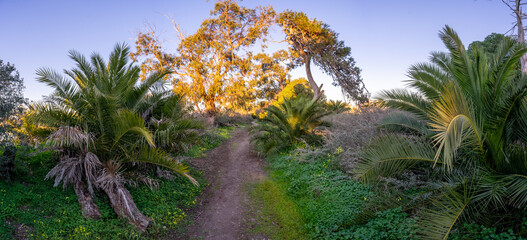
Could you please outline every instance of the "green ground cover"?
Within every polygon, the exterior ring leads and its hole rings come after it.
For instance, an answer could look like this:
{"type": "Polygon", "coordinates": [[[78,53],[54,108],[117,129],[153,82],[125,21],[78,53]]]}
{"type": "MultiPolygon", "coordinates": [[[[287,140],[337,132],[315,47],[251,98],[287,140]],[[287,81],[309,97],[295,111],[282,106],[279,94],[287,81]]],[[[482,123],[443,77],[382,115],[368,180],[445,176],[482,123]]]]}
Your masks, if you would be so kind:
{"type": "MultiPolygon", "coordinates": [[[[127,186],[139,209],[147,216],[153,219],[147,231],[142,234],[138,232],[125,220],[119,219],[111,208],[107,198],[102,194],[97,194],[95,201],[99,208],[102,215],[100,221],[84,220],[76,196],[72,188],[53,187],[53,180],[44,180],[45,176],[54,165],[57,160],[53,153],[49,151],[38,152],[33,149],[19,150],[17,157],[18,168],[17,173],[10,183],[0,181],[0,239],[8,239],[26,237],[34,239],[156,239],[181,230],[187,220],[185,211],[194,205],[206,182],[195,170],[190,173],[201,183],[198,188],[186,179],[176,175],[173,181],[152,177],[159,182],[159,186],[153,192],[146,186],[140,185],[136,187],[127,186]]],[[[191,157],[203,156],[204,152],[217,146],[230,137],[230,128],[219,128],[203,135],[203,143],[193,147],[183,155],[191,157]]]]}

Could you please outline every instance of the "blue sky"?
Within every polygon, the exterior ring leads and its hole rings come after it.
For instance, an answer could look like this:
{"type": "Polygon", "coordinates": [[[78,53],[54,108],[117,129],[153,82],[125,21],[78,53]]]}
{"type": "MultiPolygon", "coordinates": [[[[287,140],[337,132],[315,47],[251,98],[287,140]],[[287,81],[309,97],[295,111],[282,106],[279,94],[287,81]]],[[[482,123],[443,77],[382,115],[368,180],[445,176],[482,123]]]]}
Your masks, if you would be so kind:
{"type": "MultiPolygon", "coordinates": [[[[491,33],[505,33],[512,25],[513,19],[505,5],[499,0],[355,0],[296,1],[286,0],[267,1],[244,0],[241,5],[252,7],[259,5],[271,5],[278,12],[288,9],[305,12],[309,16],[328,23],[352,49],[352,54],[361,70],[366,87],[375,95],[379,90],[404,87],[405,74],[410,65],[427,60],[430,51],[445,50],[436,34],[446,23],[456,30],[466,45],[473,41],[482,40],[491,33]]],[[[35,80],[35,69],[42,67],[50,67],[58,71],[73,68],[73,63],[67,56],[68,50],[74,49],[86,55],[96,51],[106,57],[116,42],[126,42],[133,48],[137,33],[144,28],[147,23],[155,25],[168,46],[176,38],[169,21],[163,14],[172,16],[186,34],[192,34],[199,26],[202,20],[208,17],[215,1],[195,0],[191,1],[167,0],[136,1],[98,0],[83,1],[35,0],[0,0],[0,21],[2,25],[0,37],[0,59],[14,64],[25,81],[25,96],[32,100],[39,100],[42,96],[50,93],[51,89],[35,80]]],[[[342,99],[339,89],[331,86],[331,78],[316,70],[314,76],[316,81],[323,84],[329,99],[342,99]]],[[[305,77],[304,68],[299,68],[292,72],[294,77],[305,77]]],[[[279,28],[272,32],[279,39],[279,28]]]]}

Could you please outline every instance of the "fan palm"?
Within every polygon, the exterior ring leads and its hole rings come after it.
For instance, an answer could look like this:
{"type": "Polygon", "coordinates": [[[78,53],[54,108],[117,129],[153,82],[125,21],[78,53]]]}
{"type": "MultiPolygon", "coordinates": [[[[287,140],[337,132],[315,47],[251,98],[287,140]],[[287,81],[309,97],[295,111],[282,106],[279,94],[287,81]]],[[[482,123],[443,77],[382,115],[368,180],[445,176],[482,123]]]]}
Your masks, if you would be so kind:
{"type": "MultiPolygon", "coordinates": [[[[124,45],[116,45],[107,64],[99,54],[93,54],[89,61],[82,55],[74,51],[70,51],[70,57],[76,62],[76,68],[65,71],[67,78],[52,70],[44,68],[37,71],[39,81],[55,89],[47,102],[39,103],[32,106],[34,113],[27,120],[55,129],[48,139],[51,144],[62,150],[60,163],[46,176],[55,178],[55,183],[73,184],[78,195],[89,196],[83,188],[83,182],[87,183],[89,192],[93,193],[93,186],[100,188],[108,195],[111,205],[117,214],[125,218],[142,230],[148,226],[150,220],[138,210],[129,192],[123,185],[125,180],[123,173],[131,170],[139,163],[152,164],[170,169],[186,177],[196,184],[195,180],[189,175],[186,167],[155,146],[154,142],[155,138],[143,119],[145,105],[149,103],[151,92],[162,83],[162,79],[166,72],[157,72],[152,74],[142,82],[139,81],[140,68],[128,62],[129,48],[124,45]]],[[[93,202],[81,203],[84,209],[93,209],[93,202]]]]}
{"type": "Polygon", "coordinates": [[[267,108],[268,114],[263,118],[261,123],[254,128],[254,132],[259,132],[253,138],[264,153],[268,154],[298,143],[302,141],[309,143],[316,143],[318,139],[314,131],[316,127],[329,124],[321,119],[331,113],[324,110],[324,105],[320,102],[320,98],[314,99],[303,96],[290,99],[286,99],[277,106],[272,105],[267,108]]]}
{"type": "Polygon", "coordinates": [[[381,122],[390,128],[406,129],[425,137],[428,141],[415,142],[413,138],[385,137],[373,148],[368,149],[355,170],[356,177],[366,182],[376,182],[379,176],[394,176],[403,171],[414,168],[440,166],[443,170],[441,181],[444,188],[434,194],[429,207],[421,212],[422,237],[433,239],[446,238],[453,228],[454,224],[461,220],[499,223],[500,220],[492,217],[500,216],[502,220],[511,213],[525,207],[527,200],[527,124],[526,116],[527,104],[527,78],[518,71],[519,58],[527,52],[526,46],[504,39],[495,54],[487,54],[477,47],[473,49],[474,56],[469,56],[458,35],[447,25],[439,34],[449,53],[436,52],[431,54],[430,63],[417,64],[410,68],[408,85],[416,91],[394,90],[382,92],[381,99],[385,106],[402,110],[408,113],[406,117],[392,116],[381,122]]]}

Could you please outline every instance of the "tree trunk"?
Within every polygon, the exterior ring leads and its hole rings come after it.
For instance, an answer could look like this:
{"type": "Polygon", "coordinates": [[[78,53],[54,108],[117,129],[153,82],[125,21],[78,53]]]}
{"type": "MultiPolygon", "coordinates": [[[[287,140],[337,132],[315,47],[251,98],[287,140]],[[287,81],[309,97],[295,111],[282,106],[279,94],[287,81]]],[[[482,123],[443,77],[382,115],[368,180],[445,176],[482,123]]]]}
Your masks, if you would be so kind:
{"type": "MultiPolygon", "coordinates": [[[[521,0],[516,0],[515,3],[515,7],[516,9],[514,11],[517,19],[518,37],[518,42],[523,43],[525,43],[525,32],[522,21],[523,14],[521,8],[521,0]]],[[[527,54],[524,54],[521,58],[521,68],[523,74],[527,73],[527,54]]]]}
{"type": "Polygon", "coordinates": [[[114,187],[109,189],[103,188],[105,192],[109,198],[111,204],[114,210],[118,216],[125,218],[132,224],[136,226],[141,232],[145,231],[149,224],[150,219],[141,213],[137,207],[131,195],[127,189],[121,184],[117,183],[114,187]]]}
{"type": "Polygon", "coordinates": [[[317,99],[319,96],[320,98],[321,93],[322,83],[319,87],[314,80],[311,72],[310,63],[311,61],[309,56],[305,56],[304,58],[306,73],[309,83],[314,93],[314,97],[312,98],[317,99]]]}
{"type": "Polygon", "coordinates": [[[74,189],[78,199],[79,204],[80,203],[83,216],[90,219],[96,220],[100,218],[101,214],[99,210],[97,205],[95,204],[92,196],[86,187],[85,183],[81,181],[80,181],[75,184],[74,185],[74,189]]]}
{"type": "Polygon", "coordinates": [[[215,119],[216,119],[217,111],[215,104],[215,99],[213,98],[205,98],[205,112],[207,119],[207,123],[211,125],[212,126],[214,126],[216,122],[215,119]]]}

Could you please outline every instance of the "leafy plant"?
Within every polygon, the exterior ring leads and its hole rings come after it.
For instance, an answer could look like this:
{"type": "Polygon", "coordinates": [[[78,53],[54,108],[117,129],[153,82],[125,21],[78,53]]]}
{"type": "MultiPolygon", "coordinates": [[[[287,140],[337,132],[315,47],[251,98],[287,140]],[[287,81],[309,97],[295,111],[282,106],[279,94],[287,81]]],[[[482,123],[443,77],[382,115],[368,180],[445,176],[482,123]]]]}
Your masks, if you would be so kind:
{"type": "Polygon", "coordinates": [[[267,108],[268,114],[262,120],[252,131],[256,133],[253,138],[260,150],[266,154],[272,153],[277,151],[299,143],[303,141],[309,144],[315,144],[321,141],[320,137],[315,133],[315,129],[320,126],[326,126],[329,124],[321,119],[329,114],[323,107],[323,104],[317,99],[312,99],[304,96],[300,96],[292,99],[286,99],[276,107],[272,105],[267,108]]]}
{"type": "Polygon", "coordinates": [[[526,146],[527,128],[526,114],[527,106],[527,78],[518,71],[519,60],[527,51],[526,47],[504,38],[495,54],[486,53],[476,45],[472,48],[473,57],[469,56],[458,35],[447,25],[440,33],[440,37],[448,50],[448,53],[434,52],[431,57],[431,63],[416,64],[410,68],[408,85],[414,90],[396,90],[386,91],[380,96],[385,106],[402,110],[411,114],[404,117],[393,117],[387,122],[391,127],[397,126],[407,134],[400,137],[391,135],[382,137],[366,150],[362,159],[355,169],[355,177],[365,182],[375,182],[384,177],[395,177],[399,174],[410,169],[437,168],[440,173],[438,177],[430,178],[441,189],[428,192],[430,201],[426,208],[419,211],[420,237],[431,239],[447,238],[458,222],[474,222],[484,224],[491,223],[502,230],[515,226],[513,214],[523,208],[527,202],[527,150],[526,146]]]}

